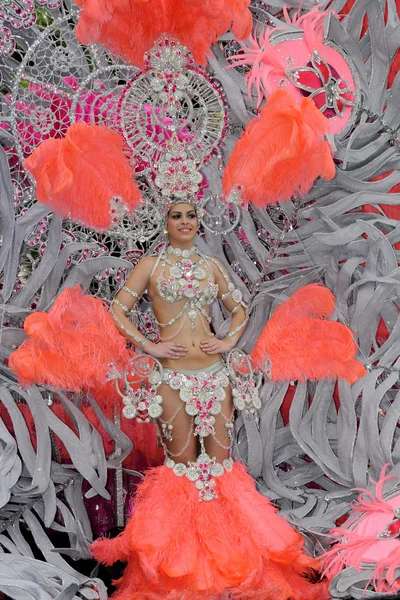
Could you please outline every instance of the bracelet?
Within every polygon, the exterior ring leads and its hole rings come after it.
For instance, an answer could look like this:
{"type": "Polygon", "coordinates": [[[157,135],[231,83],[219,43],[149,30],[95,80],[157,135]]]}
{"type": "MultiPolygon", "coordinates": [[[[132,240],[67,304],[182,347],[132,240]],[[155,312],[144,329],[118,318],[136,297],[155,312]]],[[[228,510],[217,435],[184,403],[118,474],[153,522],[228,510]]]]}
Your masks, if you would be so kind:
{"type": "Polygon", "coordinates": [[[111,309],[110,311],[112,316],[114,320],[120,328],[121,329],[126,333],[126,335],[132,338],[136,344],[136,345],[140,345],[142,341],[139,337],[138,337],[124,325],[114,312],[111,305],[111,309]]]}
{"type": "Polygon", "coordinates": [[[140,342],[139,346],[142,351],[144,351],[144,347],[146,343],[150,341],[146,338],[145,338],[140,342]]]}

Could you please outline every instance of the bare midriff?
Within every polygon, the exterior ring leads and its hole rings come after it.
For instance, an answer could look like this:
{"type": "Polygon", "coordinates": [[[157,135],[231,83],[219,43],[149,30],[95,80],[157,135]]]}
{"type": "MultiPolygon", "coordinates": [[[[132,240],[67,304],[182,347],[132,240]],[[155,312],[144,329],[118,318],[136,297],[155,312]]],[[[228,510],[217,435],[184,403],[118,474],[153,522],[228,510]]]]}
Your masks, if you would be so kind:
{"type": "MultiPolygon", "coordinates": [[[[209,324],[204,316],[198,316],[196,320],[194,329],[191,328],[190,321],[185,313],[176,322],[160,329],[161,338],[166,341],[176,344],[182,344],[186,346],[188,351],[186,355],[179,359],[160,359],[161,364],[167,368],[176,370],[195,369],[199,369],[207,367],[221,360],[221,354],[207,354],[200,349],[200,342],[210,338],[212,333],[209,324]],[[178,330],[180,331],[175,335],[178,330]]],[[[154,314],[157,320],[162,323],[166,323],[175,317],[180,312],[187,301],[187,298],[171,303],[167,302],[157,294],[156,288],[151,285],[149,290],[149,294],[152,299],[152,303],[154,314]]],[[[204,311],[209,315],[209,306],[203,306],[204,311]]]]}

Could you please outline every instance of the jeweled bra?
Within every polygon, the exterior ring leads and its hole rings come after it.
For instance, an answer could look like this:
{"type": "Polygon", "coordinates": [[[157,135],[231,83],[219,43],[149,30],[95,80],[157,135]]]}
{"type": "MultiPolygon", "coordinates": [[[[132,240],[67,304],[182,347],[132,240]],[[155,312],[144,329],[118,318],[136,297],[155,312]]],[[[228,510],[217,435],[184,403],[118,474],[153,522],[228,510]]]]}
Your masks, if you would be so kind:
{"type": "Polygon", "coordinates": [[[207,335],[211,335],[204,322],[204,318],[209,324],[211,319],[204,307],[218,298],[219,286],[213,280],[213,273],[207,259],[198,252],[199,260],[194,262],[188,257],[183,256],[175,263],[169,260],[167,251],[163,251],[156,265],[160,264],[161,269],[156,281],[157,291],[161,298],[168,303],[174,303],[186,298],[187,300],[177,315],[166,323],[156,322],[161,329],[174,324],[180,319],[183,319],[176,332],[168,338],[161,338],[162,341],[170,340],[176,337],[182,329],[187,318],[189,318],[191,328],[195,329],[198,317],[207,335]],[[208,278],[207,284],[203,287],[200,286],[200,282],[208,278]],[[165,273],[169,266],[169,274],[165,273]]]}

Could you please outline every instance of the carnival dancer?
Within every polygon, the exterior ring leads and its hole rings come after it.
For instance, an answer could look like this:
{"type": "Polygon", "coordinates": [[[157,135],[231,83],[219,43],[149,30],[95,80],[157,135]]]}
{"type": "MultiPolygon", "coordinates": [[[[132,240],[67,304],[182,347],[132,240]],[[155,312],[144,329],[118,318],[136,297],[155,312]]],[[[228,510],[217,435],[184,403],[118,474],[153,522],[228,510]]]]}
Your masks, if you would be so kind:
{"type": "Polygon", "coordinates": [[[313,583],[318,561],[302,551],[304,542],[300,534],[278,515],[269,500],[256,491],[254,482],[241,463],[232,461],[231,444],[235,404],[233,400],[238,393],[223,357],[237,344],[247,322],[247,307],[220,260],[202,254],[194,244],[198,226],[196,197],[192,201],[171,200],[167,216],[168,247],[157,256],[144,257],[139,262],[113,301],[111,310],[119,330],[141,350],[161,362],[163,375],[158,390],[160,401],[158,422],[159,437],[165,453],[165,464],[149,471],[138,488],[131,517],[123,533],[115,539],[99,539],[91,546],[93,556],[107,565],[121,559],[128,563],[113,598],[120,600],[226,598],[286,600],[321,600],[328,597],[325,583],[313,583]],[[160,343],[154,343],[144,337],[128,318],[128,314],[146,290],[151,298],[155,317],[161,332],[160,343]],[[209,306],[217,298],[232,315],[229,332],[222,340],[213,335],[209,306]]]}

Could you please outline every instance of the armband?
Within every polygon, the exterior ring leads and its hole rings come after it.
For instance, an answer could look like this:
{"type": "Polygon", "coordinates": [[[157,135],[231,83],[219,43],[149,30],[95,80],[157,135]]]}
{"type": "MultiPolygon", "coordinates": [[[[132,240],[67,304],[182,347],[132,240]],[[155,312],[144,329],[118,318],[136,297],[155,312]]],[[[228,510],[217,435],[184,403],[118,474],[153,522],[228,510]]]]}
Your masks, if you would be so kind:
{"type": "Polygon", "coordinates": [[[139,297],[138,293],[135,292],[125,285],[121,288],[124,291],[128,293],[136,299],[139,299],[139,297]]]}
{"type": "Polygon", "coordinates": [[[119,299],[114,298],[111,303],[111,305],[115,304],[121,308],[125,313],[129,313],[130,309],[125,305],[118,300],[119,299]]]}
{"type": "Polygon", "coordinates": [[[228,333],[226,337],[230,338],[235,336],[246,324],[247,323],[249,318],[247,312],[245,318],[241,324],[237,326],[237,327],[228,333]]]}

